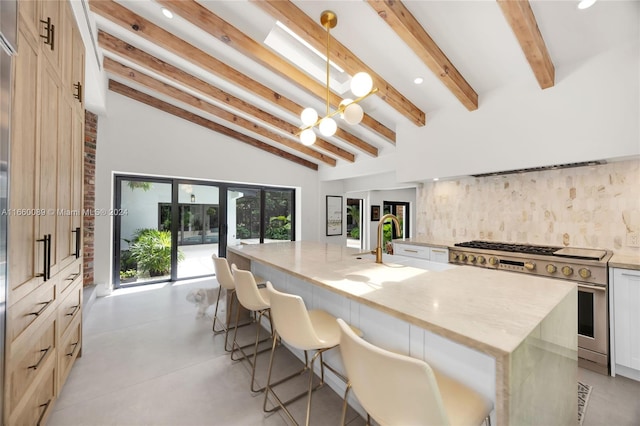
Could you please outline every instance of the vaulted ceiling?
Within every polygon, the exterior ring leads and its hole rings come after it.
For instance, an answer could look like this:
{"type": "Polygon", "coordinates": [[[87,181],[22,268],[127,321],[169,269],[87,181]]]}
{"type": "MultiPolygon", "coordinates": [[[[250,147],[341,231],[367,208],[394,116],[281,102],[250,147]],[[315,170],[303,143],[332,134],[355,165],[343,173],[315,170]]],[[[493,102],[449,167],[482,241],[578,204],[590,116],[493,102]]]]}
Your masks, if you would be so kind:
{"type": "MultiPolygon", "coordinates": [[[[97,67],[108,75],[110,90],[265,151],[312,169],[352,163],[392,152],[397,144],[396,129],[399,125],[428,126],[431,114],[455,104],[466,115],[482,107],[483,96],[515,79],[528,78],[536,91],[554,87],[556,67],[585,60],[615,40],[616,35],[603,35],[599,28],[610,23],[598,11],[599,4],[586,11],[576,10],[577,1],[393,1],[271,1],[137,0],[131,1],[89,0],[89,15],[94,44],[97,67]],[[302,68],[302,59],[316,65],[324,63],[310,51],[300,60],[286,58],[264,43],[278,20],[320,52],[326,51],[326,33],[318,18],[325,8],[336,11],[339,25],[331,31],[330,58],[348,76],[366,70],[373,78],[377,94],[361,102],[366,116],[357,127],[339,121],[339,131],[330,138],[319,137],[312,147],[303,146],[296,135],[300,127],[299,113],[308,105],[323,113],[327,96],[325,76],[302,68]],[[163,7],[174,13],[171,20],[162,15],[163,7]],[[419,86],[413,82],[418,76],[424,80],[419,86]]],[[[328,98],[333,110],[343,97],[335,84],[328,98]]]]}

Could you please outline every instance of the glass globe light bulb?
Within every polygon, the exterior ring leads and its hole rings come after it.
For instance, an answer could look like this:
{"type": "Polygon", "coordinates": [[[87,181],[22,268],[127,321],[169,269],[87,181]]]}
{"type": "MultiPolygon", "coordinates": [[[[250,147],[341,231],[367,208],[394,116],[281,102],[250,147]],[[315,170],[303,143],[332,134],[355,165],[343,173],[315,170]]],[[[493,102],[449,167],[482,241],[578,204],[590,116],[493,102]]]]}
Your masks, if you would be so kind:
{"type": "Polygon", "coordinates": [[[352,92],[355,96],[360,97],[364,96],[372,90],[373,86],[373,82],[371,77],[368,73],[364,72],[359,72],[353,76],[351,81],[350,86],[352,92]]]}
{"type": "Polygon", "coordinates": [[[319,129],[322,135],[329,137],[334,135],[337,129],[337,125],[335,121],[330,117],[325,117],[320,121],[319,125],[319,129]]]}
{"type": "Polygon", "coordinates": [[[314,144],[316,140],[316,136],[314,132],[311,128],[310,128],[301,132],[300,136],[300,140],[302,144],[306,146],[310,146],[314,144]]]}
{"type": "Polygon", "coordinates": [[[309,126],[314,125],[318,118],[318,113],[313,108],[309,107],[304,109],[301,113],[301,120],[304,126],[309,126]]]}
{"type": "Polygon", "coordinates": [[[349,104],[353,103],[353,101],[352,99],[346,98],[341,101],[339,105],[339,108],[344,108],[340,114],[340,117],[344,119],[344,115],[346,108],[349,104]]]}
{"type": "Polygon", "coordinates": [[[351,103],[345,108],[344,112],[343,117],[346,122],[351,125],[355,125],[359,124],[362,120],[364,115],[364,111],[360,105],[356,103],[351,103]]]}

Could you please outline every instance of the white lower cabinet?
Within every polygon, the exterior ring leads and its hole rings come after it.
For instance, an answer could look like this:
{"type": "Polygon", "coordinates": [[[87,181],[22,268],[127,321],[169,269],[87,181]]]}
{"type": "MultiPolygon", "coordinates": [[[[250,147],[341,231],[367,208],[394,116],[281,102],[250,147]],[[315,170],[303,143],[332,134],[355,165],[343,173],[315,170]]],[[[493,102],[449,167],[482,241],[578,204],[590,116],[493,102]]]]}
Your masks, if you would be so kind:
{"type": "Polygon", "coordinates": [[[448,263],[448,248],[432,247],[420,245],[398,243],[394,243],[394,254],[410,257],[418,258],[435,262],[444,263],[448,263]]]}
{"type": "Polygon", "coordinates": [[[611,376],[620,375],[640,381],[640,331],[640,284],[640,271],[617,268],[612,268],[610,274],[610,312],[611,334],[611,376]]]}

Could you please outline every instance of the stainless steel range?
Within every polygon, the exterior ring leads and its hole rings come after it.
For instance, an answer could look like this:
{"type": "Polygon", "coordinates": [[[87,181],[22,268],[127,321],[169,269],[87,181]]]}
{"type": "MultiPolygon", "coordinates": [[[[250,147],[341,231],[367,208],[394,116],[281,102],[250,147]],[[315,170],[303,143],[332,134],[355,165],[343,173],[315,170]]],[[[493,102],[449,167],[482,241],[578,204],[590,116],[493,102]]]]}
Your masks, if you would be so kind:
{"type": "Polygon", "coordinates": [[[579,365],[604,374],[609,374],[609,358],[608,354],[609,340],[608,315],[608,262],[612,253],[606,250],[548,246],[540,246],[482,241],[471,241],[457,244],[449,249],[449,262],[453,264],[468,265],[573,281],[578,284],[578,349],[579,365]]]}

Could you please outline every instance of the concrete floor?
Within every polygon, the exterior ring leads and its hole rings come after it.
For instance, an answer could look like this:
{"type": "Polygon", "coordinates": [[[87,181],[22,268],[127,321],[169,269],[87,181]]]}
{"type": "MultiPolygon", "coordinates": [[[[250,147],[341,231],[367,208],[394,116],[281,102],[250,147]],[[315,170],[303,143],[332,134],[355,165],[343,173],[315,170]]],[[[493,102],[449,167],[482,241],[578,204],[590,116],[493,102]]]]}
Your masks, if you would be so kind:
{"type": "MultiPolygon", "coordinates": [[[[216,286],[215,278],[134,287],[115,291],[110,296],[97,299],[85,316],[82,355],[74,366],[49,419],[48,424],[69,426],[80,425],[283,425],[288,424],[280,412],[266,417],[262,410],[263,394],[252,395],[249,389],[250,373],[246,362],[232,362],[223,348],[224,335],[212,335],[210,317],[196,318],[197,308],[185,300],[187,293],[193,289],[216,286]]],[[[583,426],[640,426],[640,383],[621,377],[612,378],[580,369],[579,376],[582,381],[593,386],[583,426]]],[[[327,386],[315,393],[312,412],[312,425],[338,425],[343,400],[327,386]]],[[[275,375],[281,375],[300,367],[300,362],[282,347],[277,353],[275,375]]],[[[258,357],[258,381],[264,384],[268,360],[268,351],[258,357]]],[[[305,399],[293,404],[292,410],[296,419],[304,421],[305,399]]],[[[281,391],[290,393],[306,387],[305,381],[289,384],[281,391]]],[[[351,410],[348,417],[350,425],[361,425],[365,422],[351,410]]],[[[243,339],[253,338],[251,327],[243,327],[243,339]]]]}

